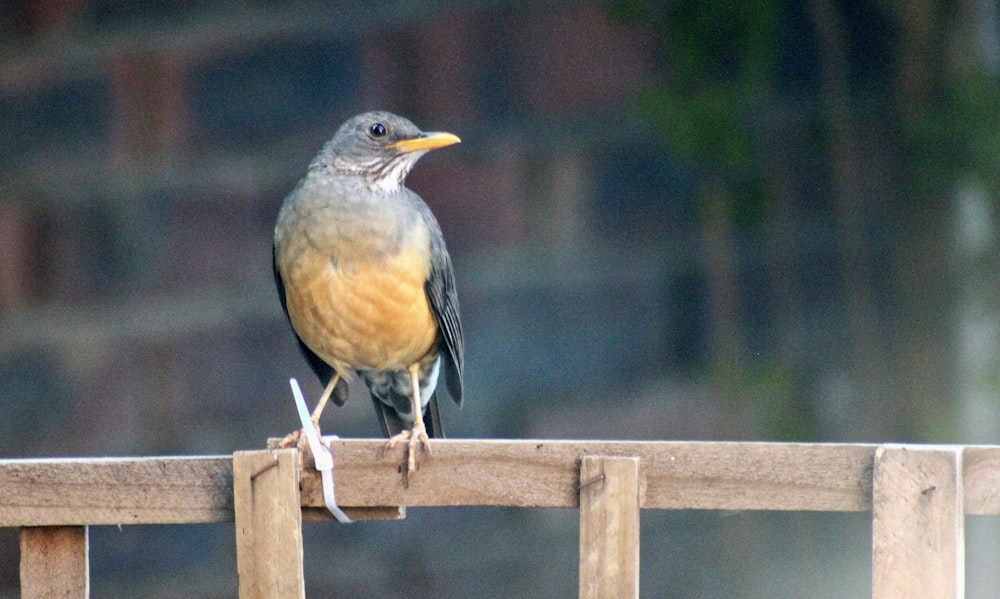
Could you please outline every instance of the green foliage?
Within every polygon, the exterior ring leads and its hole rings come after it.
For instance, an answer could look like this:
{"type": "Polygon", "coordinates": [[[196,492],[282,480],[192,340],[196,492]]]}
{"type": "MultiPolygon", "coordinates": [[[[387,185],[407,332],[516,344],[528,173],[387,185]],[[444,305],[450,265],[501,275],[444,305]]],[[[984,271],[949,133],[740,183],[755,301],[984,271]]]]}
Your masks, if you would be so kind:
{"type": "MultiPolygon", "coordinates": [[[[665,143],[674,151],[698,163],[703,171],[745,191],[733,194],[734,201],[760,202],[760,198],[746,191],[759,190],[753,181],[761,181],[764,167],[750,116],[772,101],[777,58],[777,30],[783,4],[769,0],[678,0],[667,3],[651,0],[615,0],[607,8],[619,21],[649,27],[658,37],[664,76],[638,95],[639,113],[663,133],[665,143]]],[[[886,117],[897,121],[903,172],[901,196],[913,200],[915,195],[936,199],[958,179],[972,176],[1000,190],[1000,91],[995,77],[977,69],[961,74],[933,69],[932,82],[925,98],[893,99],[891,94],[905,91],[888,89],[882,111],[900,101],[912,108],[886,117]]],[[[892,63],[882,67],[892,71],[892,63]]],[[[852,90],[863,95],[870,91],[852,90]]]]}
{"type": "Polygon", "coordinates": [[[750,133],[744,125],[745,117],[741,107],[745,93],[731,85],[703,85],[682,91],[659,87],[649,88],[642,93],[639,99],[639,105],[642,116],[657,126],[672,149],[702,164],[716,164],[711,170],[725,171],[746,171],[756,167],[755,150],[750,133]]]}
{"type": "Polygon", "coordinates": [[[741,2],[690,0],[672,2],[666,14],[666,28],[664,32],[671,50],[671,60],[682,85],[701,81],[734,82],[739,89],[754,84],[765,84],[770,80],[775,53],[774,42],[776,3],[770,0],[748,0],[741,2]]]}
{"type": "MultiPolygon", "coordinates": [[[[970,31],[970,14],[946,2],[902,3],[832,3],[800,6],[766,0],[671,0],[613,0],[609,10],[620,20],[649,29],[656,37],[662,76],[639,94],[636,105],[642,117],[655,127],[671,150],[696,164],[704,194],[720,199],[711,216],[729,219],[730,230],[741,234],[765,221],[769,211],[766,183],[789,174],[769,164],[765,115],[784,120],[781,124],[794,135],[787,147],[801,154],[779,166],[811,169],[797,183],[817,181],[808,198],[814,205],[853,210],[849,218],[834,215],[843,243],[868,244],[872,248],[847,248],[842,258],[847,266],[855,250],[868,257],[885,252],[848,284],[871,285],[878,268],[894,268],[884,291],[897,304],[890,308],[871,303],[864,308],[892,323],[894,314],[923,314],[949,297],[948,284],[935,287],[934,274],[940,266],[941,248],[952,240],[938,223],[950,213],[947,200],[963,180],[986,185],[1000,198],[1000,78],[980,62],[960,37],[970,31]],[[795,80],[779,82],[776,74],[796,70],[795,80]],[[805,48],[806,53],[787,64],[789,54],[805,48]],[[783,95],[794,81],[802,81],[791,94],[783,95]],[[925,252],[911,252],[914,247],[933,248],[925,252]]],[[[769,419],[762,426],[775,438],[806,438],[819,432],[820,419],[795,387],[793,365],[734,368],[719,354],[710,374],[735,405],[753,402],[769,419]]],[[[889,377],[895,367],[859,368],[882,347],[861,338],[853,340],[858,379],[889,377]]],[[[954,431],[949,402],[941,402],[942,410],[919,426],[943,439],[954,431]]],[[[938,334],[945,310],[932,323],[899,318],[908,334],[938,334]]],[[[897,410],[928,411],[915,397],[894,396],[883,400],[897,410]]],[[[907,336],[879,325],[874,334],[898,343],[907,336]]],[[[946,341],[933,347],[943,360],[950,359],[946,341]]],[[[899,345],[891,348],[904,356],[921,350],[899,345]]],[[[877,293],[849,291],[859,297],[878,297],[877,293]]],[[[926,373],[905,373],[919,379],[926,373]]]]}
{"type": "Polygon", "coordinates": [[[916,114],[904,121],[906,137],[912,166],[912,183],[916,189],[937,190],[943,185],[951,187],[958,179],[970,176],[996,190],[1000,190],[1000,91],[996,79],[981,72],[973,72],[942,84],[940,94],[922,106],[916,114]]]}
{"type": "Polygon", "coordinates": [[[766,83],[771,76],[774,54],[775,28],[778,4],[770,0],[722,1],[682,0],[666,3],[650,0],[619,0],[608,5],[610,13],[622,22],[650,26],[662,37],[672,71],[681,85],[697,84],[706,80],[726,81],[739,80],[750,82],[766,83]]]}
{"type": "Polygon", "coordinates": [[[822,418],[801,388],[794,365],[781,362],[771,362],[759,365],[754,371],[748,374],[745,384],[753,392],[752,399],[756,408],[764,415],[763,431],[765,438],[781,441],[803,441],[823,438],[822,418]]]}
{"type": "Polygon", "coordinates": [[[764,196],[761,182],[763,169],[750,116],[770,97],[775,58],[775,31],[778,5],[770,0],[749,0],[745,2],[682,0],[668,4],[647,0],[621,0],[611,5],[610,12],[622,21],[650,26],[660,35],[666,74],[663,80],[645,89],[638,97],[638,109],[642,117],[657,127],[672,150],[696,163],[708,177],[722,180],[729,189],[730,213],[742,224],[756,223],[764,211],[764,196]]]}

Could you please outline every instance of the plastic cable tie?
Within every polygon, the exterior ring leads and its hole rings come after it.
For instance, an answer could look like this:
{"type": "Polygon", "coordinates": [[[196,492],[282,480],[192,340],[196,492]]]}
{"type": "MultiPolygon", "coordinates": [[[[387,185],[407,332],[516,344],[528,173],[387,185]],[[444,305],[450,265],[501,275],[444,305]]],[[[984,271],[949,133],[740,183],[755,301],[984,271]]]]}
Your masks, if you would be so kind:
{"type": "Polygon", "coordinates": [[[344,513],[336,503],[333,476],[334,461],[332,452],[329,447],[319,436],[309,414],[303,394],[295,378],[291,378],[290,383],[298,414],[310,448],[313,454],[316,468],[321,474],[324,499],[327,508],[340,523],[350,523],[354,521],[344,513]]]}

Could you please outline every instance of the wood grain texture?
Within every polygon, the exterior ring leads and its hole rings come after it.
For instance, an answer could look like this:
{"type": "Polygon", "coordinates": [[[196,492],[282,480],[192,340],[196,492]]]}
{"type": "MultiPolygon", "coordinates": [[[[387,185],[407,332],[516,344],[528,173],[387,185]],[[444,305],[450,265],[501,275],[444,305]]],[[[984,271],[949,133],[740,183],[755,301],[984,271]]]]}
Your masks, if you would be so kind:
{"type": "Polygon", "coordinates": [[[964,596],[964,564],[962,460],[962,448],[899,446],[882,446],[877,450],[874,464],[872,570],[872,599],[957,599],[964,596]]]}
{"type": "Polygon", "coordinates": [[[26,527],[21,529],[20,536],[21,555],[20,566],[21,599],[86,599],[89,595],[89,547],[88,528],[84,526],[65,526],[61,527],[26,527]]]}
{"type": "Polygon", "coordinates": [[[234,497],[239,595],[240,599],[287,599],[297,597],[304,599],[305,591],[303,564],[302,520],[298,486],[298,452],[294,449],[235,452],[233,459],[234,497]]]}
{"type": "MultiPolygon", "coordinates": [[[[490,505],[532,507],[578,507],[579,461],[586,455],[629,456],[640,457],[640,507],[658,509],[683,509],[860,511],[869,509],[871,467],[875,445],[759,443],[561,441],[540,440],[431,440],[433,455],[419,454],[418,470],[410,476],[410,486],[405,488],[399,469],[405,457],[402,446],[383,454],[384,440],[332,440],[335,461],[335,477],[338,499],[342,506],[369,506],[490,505]]],[[[303,506],[322,506],[319,475],[307,470],[302,479],[303,506]]]]}
{"type": "Polygon", "coordinates": [[[966,446],[963,451],[963,473],[965,508],[965,514],[1000,514],[1000,447],[992,446],[966,446]]]}
{"type": "Polygon", "coordinates": [[[232,457],[213,457],[21,460],[0,460],[0,526],[115,525],[161,523],[191,523],[232,521],[232,457]]]}
{"type": "Polygon", "coordinates": [[[639,599],[639,567],[640,557],[639,458],[594,456],[583,456],[580,471],[580,485],[579,598],[584,599],[639,599]]]}
{"type": "MultiPolygon", "coordinates": [[[[409,488],[404,488],[399,468],[404,459],[403,446],[382,455],[384,439],[333,440],[338,503],[353,517],[399,518],[398,506],[485,505],[532,507],[578,507],[579,464],[584,455],[635,456],[640,458],[640,506],[647,509],[679,509],[864,511],[870,508],[872,466],[876,445],[760,443],[509,440],[432,440],[433,456],[421,455],[409,488]]],[[[127,458],[48,460],[0,460],[0,526],[37,526],[220,522],[233,520],[232,456],[127,458]]],[[[975,514],[1000,514],[1000,447],[968,447],[964,453],[965,510],[975,514]]],[[[309,468],[302,473],[302,502],[308,517],[322,517],[322,490],[319,474],[309,468]]]]}

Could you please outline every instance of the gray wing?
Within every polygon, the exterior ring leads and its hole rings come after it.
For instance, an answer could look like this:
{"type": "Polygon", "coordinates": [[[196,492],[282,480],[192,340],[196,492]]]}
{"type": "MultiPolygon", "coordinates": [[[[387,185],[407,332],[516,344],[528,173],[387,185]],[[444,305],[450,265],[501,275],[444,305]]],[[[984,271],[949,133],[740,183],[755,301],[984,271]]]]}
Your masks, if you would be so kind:
{"type": "Polygon", "coordinates": [[[443,368],[448,391],[453,400],[461,407],[463,400],[464,339],[452,263],[446,247],[441,229],[429,208],[414,194],[419,210],[430,232],[431,268],[429,277],[425,284],[425,291],[431,311],[440,330],[443,344],[443,368]]]}

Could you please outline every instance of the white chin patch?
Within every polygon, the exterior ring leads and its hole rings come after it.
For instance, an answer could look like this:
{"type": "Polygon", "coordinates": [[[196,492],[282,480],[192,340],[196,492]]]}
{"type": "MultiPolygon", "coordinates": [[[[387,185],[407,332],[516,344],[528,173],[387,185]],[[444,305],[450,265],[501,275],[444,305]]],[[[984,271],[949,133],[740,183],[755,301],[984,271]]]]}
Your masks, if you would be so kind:
{"type": "Polygon", "coordinates": [[[370,183],[371,190],[379,193],[390,194],[397,192],[401,186],[398,178],[391,178],[378,179],[370,183]]]}
{"type": "Polygon", "coordinates": [[[373,191],[388,194],[396,193],[401,189],[404,179],[419,158],[427,152],[424,150],[418,150],[394,158],[380,168],[368,182],[369,188],[373,191]]]}

